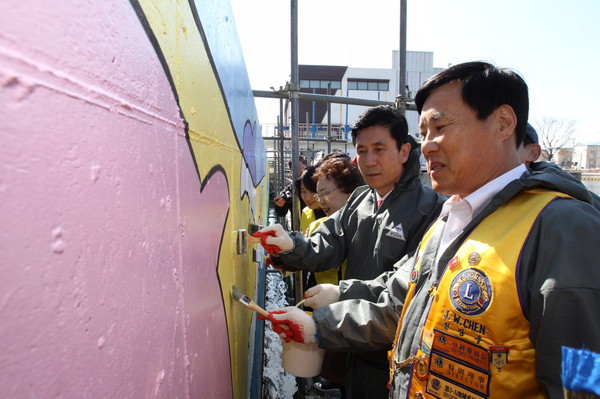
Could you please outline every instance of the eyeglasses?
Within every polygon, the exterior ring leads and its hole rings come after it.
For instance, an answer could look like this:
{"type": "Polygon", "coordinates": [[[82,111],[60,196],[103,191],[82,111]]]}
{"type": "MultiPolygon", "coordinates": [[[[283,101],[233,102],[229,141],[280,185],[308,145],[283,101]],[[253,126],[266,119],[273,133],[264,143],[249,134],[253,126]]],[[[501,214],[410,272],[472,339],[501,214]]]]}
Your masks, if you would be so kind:
{"type": "Polygon", "coordinates": [[[336,187],[335,187],[331,189],[324,189],[319,192],[321,193],[318,193],[314,194],[313,198],[318,201],[324,200],[328,200],[329,199],[329,195],[334,191],[338,189],[337,185],[336,187]]]}

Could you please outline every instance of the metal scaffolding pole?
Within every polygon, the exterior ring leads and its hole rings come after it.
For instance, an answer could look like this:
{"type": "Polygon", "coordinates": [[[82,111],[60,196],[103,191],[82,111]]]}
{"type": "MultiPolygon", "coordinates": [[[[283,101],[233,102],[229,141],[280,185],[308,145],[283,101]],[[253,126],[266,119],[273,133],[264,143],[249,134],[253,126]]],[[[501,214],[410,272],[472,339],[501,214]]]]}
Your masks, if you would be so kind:
{"type": "MultiPolygon", "coordinates": [[[[416,110],[416,106],[413,104],[400,104],[390,101],[376,100],[357,98],[316,94],[297,92],[296,94],[298,99],[301,100],[336,103],[341,104],[356,105],[372,107],[380,105],[389,105],[393,106],[398,105],[408,110],[416,110]]],[[[253,90],[254,97],[269,98],[289,98],[291,95],[288,90],[270,91],[266,90],[253,90]]]]}
{"type": "Polygon", "coordinates": [[[278,129],[278,135],[280,139],[279,146],[279,179],[279,184],[278,193],[282,191],[285,186],[285,182],[284,178],[285,174],[285,164],[284,149],[284,145],[283,141],[284,137],[283,124],[284,126],[283,117],[283,98],[279,98],[279,103],[278,129]]]}
{"type": "MultiPolygon", "coordinates": [[[[328,136],[327,151],[328,155],[332,151],[331,146],[331,131],[332,127],[331,116],[331,102],[327,102],[327,128],[328,136]]],[[[331,82],[329,82],[327,86],[327,95],[330,95],[331,91],[331,82]]]]}
{"type": "MultiPolygon", "coordinates": [[[[407,0],[400,0],[400,15],[399,60],[399,95],[400,101],[397,103],[406,103],[406,50],[406,39],[407,7],[407,0]]],[[[400,111],[404,115],[405,108],[403,107],[399,107],[400,111]]]]}
{"type": "MultiPolygon", "coordinates": [[[[291,120],[292,166],[292,181],[294,182],[298,177],[299,153],[299,107],[298,92],[299,88],[298,65],[298,0],[291,0],[291,81],[289,86],[291,110],[291,120]]],[[[292,230],[296,231],[300,231],[300,203],[296,191],[295,184],[292,184],[292,230]]],[[[304,287],[303,286],[302,272],[294,272],[294,293],[296,302],[300,301],[303,296],[304,287]]]]}
{"type": "MultiPolygon", "coordinates": [[[[291,0],[291,81],[288,88],[291,107],[291,128],[292,146],[291,150],[292,162],[292,182],[298,178],[299,154],[299,109],[298,90],[299,86],[298,69],[298,0],[291,0]]],[[[292,185],[292,205],[292,230],[300,230],[300,216],[299,201],[296,194],[294,185],[292,185]]]]}

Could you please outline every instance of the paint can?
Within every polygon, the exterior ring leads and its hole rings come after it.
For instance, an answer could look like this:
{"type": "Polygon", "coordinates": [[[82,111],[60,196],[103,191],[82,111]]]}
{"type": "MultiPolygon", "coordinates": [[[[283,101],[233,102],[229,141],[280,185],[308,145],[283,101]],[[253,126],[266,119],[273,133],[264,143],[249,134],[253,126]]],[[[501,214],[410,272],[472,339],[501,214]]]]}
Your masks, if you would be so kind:
{"type": "Polygon", "coordinates": [[[289,373],[299,377],[307,378],[316,376],[320,374],[325,353],[325,350],[318,347],[316,343],[305,344],[292,341],[288,343],[283,342],[282,364],[284,369],[289,373]]]}

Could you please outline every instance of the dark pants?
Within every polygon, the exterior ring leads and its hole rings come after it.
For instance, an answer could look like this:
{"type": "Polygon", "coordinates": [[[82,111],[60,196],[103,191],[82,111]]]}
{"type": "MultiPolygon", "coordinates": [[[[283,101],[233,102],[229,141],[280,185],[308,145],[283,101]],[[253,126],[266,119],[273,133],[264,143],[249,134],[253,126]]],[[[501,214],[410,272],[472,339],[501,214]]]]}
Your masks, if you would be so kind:
{"type": "Polygon", "coordinates": [[[387,399],[389,396],[389,391],[387,385],[389,378],[389,368],[387,358],[387,351],[379,351],[375,352],[352,352],[348,353],[348,362],[346,384],[346,399],[387,399]]]}

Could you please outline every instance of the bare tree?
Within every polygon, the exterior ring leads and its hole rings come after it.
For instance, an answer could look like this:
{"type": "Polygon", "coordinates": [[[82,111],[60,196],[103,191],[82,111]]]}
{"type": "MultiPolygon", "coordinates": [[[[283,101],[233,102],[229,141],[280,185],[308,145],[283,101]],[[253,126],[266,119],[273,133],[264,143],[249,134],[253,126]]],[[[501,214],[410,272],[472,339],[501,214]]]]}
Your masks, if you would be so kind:
{"type": "Polygon", "coordinates": [[[539,137],[539,143],[542,149],[542,157],[551,162],[557,153],[563,148],[572,144],[575,132],[575,121],[563,119],[560,120],[552,117],[543,117],[541,121],[537,119],[534,123],[539,137]]]}

